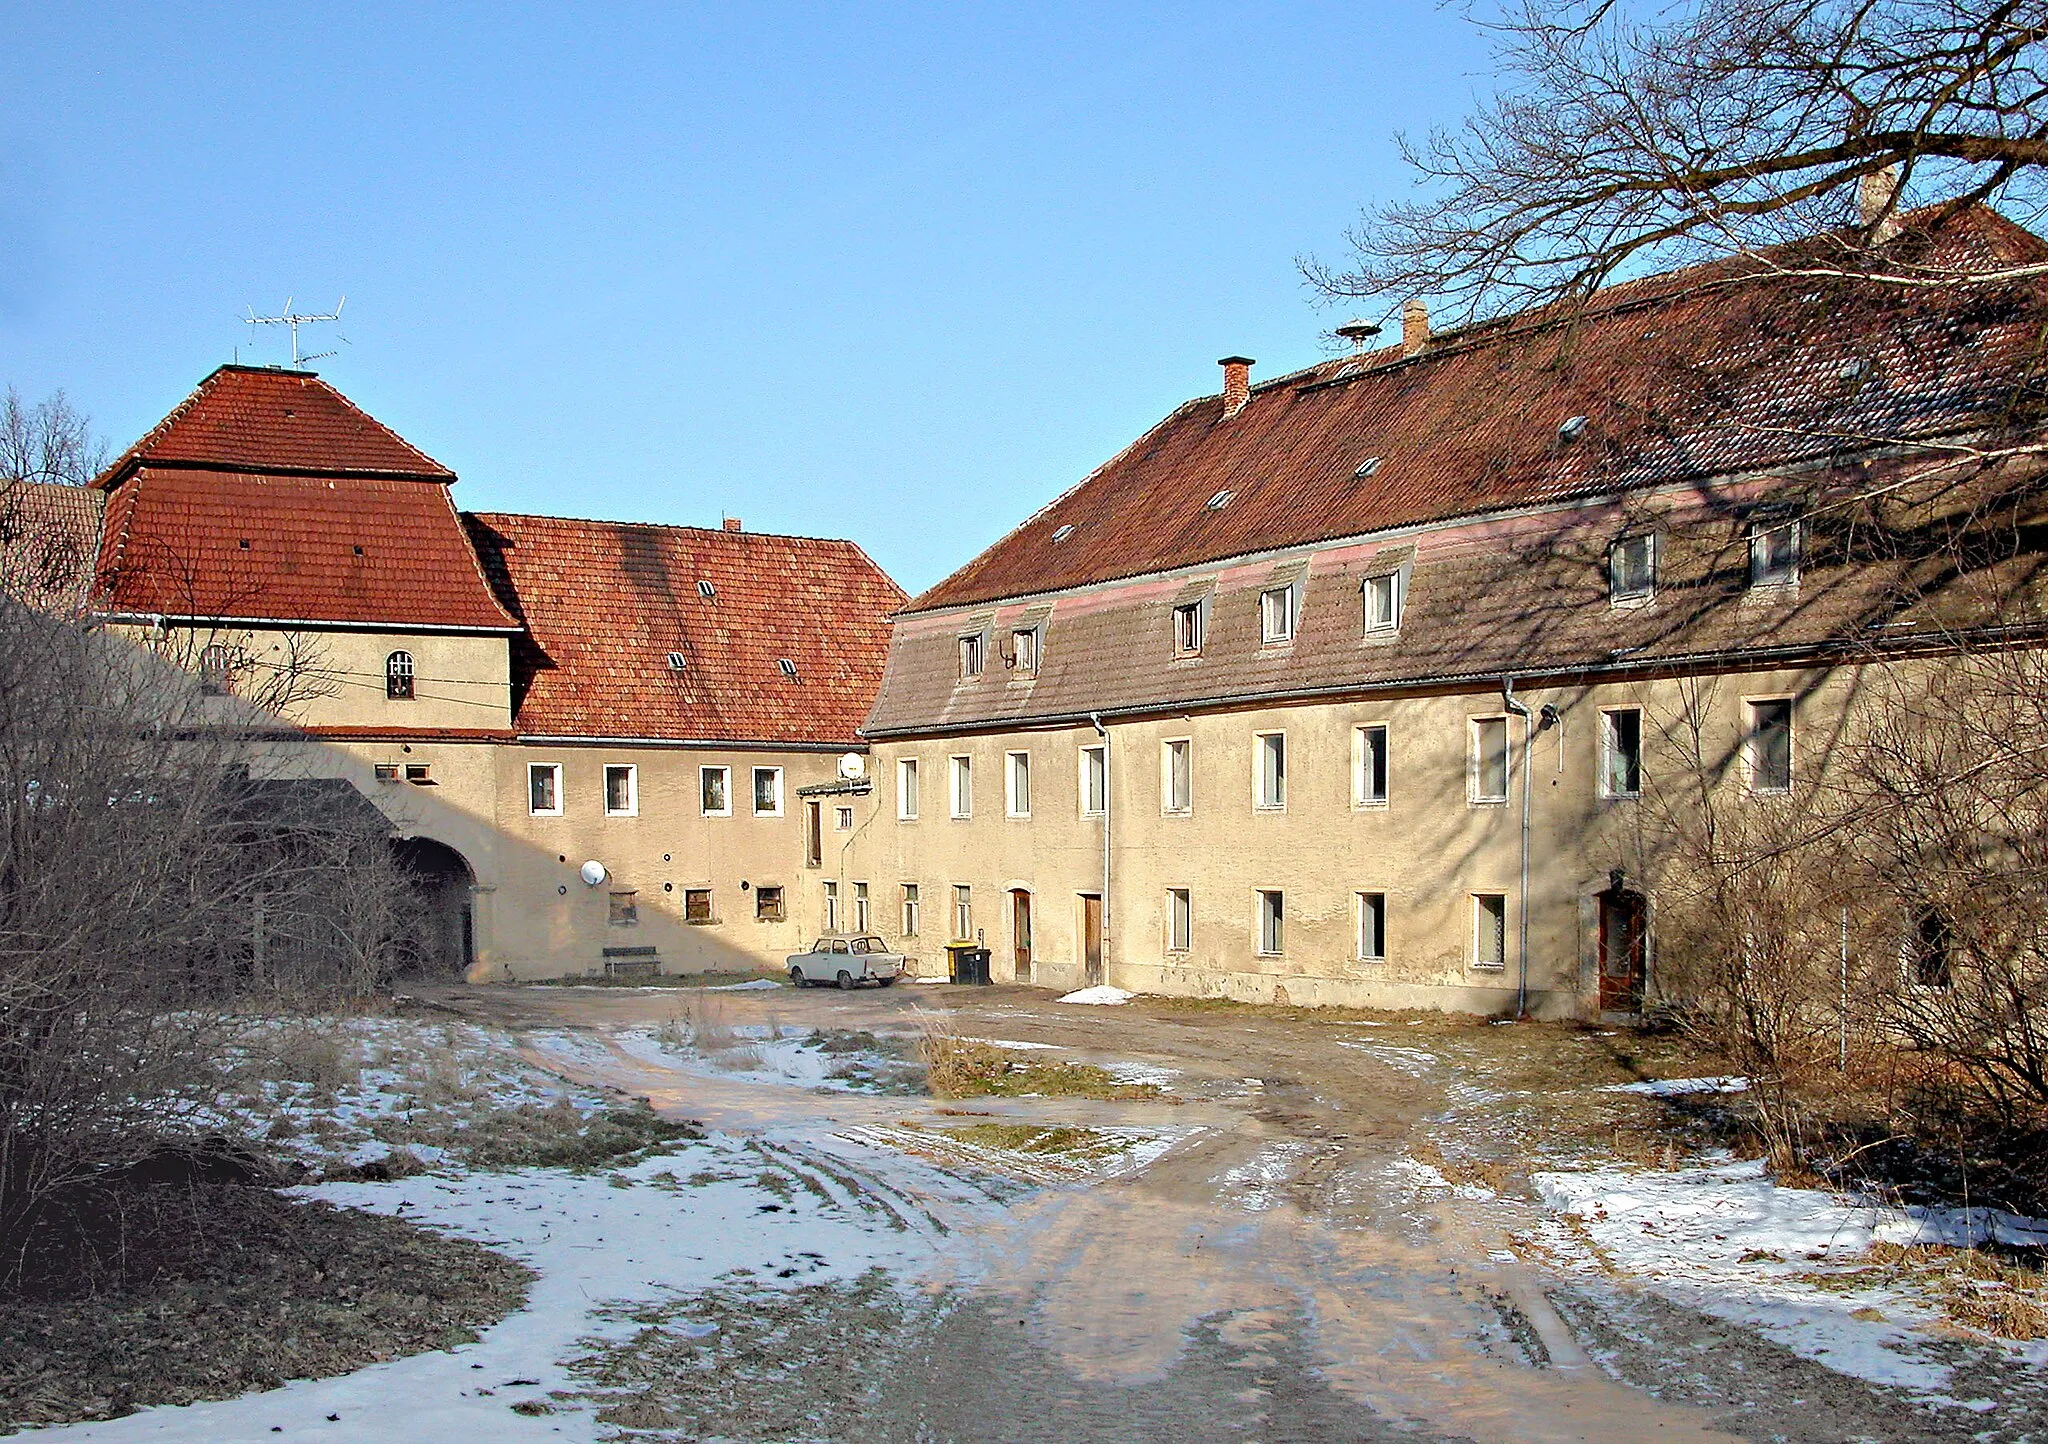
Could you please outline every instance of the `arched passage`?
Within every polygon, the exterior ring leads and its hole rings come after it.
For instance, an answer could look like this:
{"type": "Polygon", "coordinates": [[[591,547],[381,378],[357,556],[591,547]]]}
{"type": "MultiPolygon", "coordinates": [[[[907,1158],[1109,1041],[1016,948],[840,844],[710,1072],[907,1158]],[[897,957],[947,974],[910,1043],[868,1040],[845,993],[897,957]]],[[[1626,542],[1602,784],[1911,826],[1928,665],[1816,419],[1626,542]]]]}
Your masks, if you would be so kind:
{"type": "Polygon", "coordinates": [[[394,860],[407,881],[412,895],[399,931],[399,972],[416,976],[463,977],[475,959],[473,902],[474,872],[462,854],[436,839],[417,837],[392,840],[394,860]]]}

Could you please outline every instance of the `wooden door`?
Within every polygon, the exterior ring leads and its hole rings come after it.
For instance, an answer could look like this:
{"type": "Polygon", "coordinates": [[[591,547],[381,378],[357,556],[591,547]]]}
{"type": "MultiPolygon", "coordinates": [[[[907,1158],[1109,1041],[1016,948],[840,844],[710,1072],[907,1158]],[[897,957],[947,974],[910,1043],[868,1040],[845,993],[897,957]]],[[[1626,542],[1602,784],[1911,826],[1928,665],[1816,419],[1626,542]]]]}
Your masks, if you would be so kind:
{"type": "Polygon", "coordinates": [[[1636,1013],[1642,1010],[1647,978],[1647,901],[1641,894],[1620,889],[1599,895],[1599,1006],[1602,1012],[1636,1013]]]}
{"type": "Polygon", "coordinates": [[[1015,980],[1021,983],[1029,983],[1031,979],[1032,943],[1031,894],[1023,889],[1013,889],[1011,893],[1013,908],[1013,940],[1015,980]]]}
{"type": "Polygon", "coordinates": [[[1088,985],[1100,984],[1103,980],[1103,936],[1102,899],[1100,895],[1082,894],[1085,980],[1088,985]]]}

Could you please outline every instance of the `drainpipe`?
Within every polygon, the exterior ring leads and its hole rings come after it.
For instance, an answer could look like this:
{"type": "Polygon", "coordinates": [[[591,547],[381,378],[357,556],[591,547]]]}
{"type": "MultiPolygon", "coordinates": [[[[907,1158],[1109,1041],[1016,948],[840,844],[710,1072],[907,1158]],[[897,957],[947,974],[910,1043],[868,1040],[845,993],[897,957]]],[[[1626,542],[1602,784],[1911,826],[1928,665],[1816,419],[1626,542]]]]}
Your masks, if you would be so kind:
{"type": "Polygon", "coordinates": [[[1106,984],[1109,979],[1111,923],[1111,796],[1111,745],[1109,735],[1099,712],[1090,712],[1088,720],[1102,741],[1103,754],[1102,885],[1101,927],[1102,982],[1106,984]]]}
{"type": "Polygon", "coordinates": [[[1518,913],[1518,978],[1516,1018],[1526,1016],[1528,985],[1529,937],[1529,890],[1531,815],[1531,799],[1530,795],[1534,724],[1530,709],[1515,697],[1513,676],[1504,674],[1500,682],[1504,708],[1523,719],[1524,727],[1520,832],[1520,883],[1518,913]]]}

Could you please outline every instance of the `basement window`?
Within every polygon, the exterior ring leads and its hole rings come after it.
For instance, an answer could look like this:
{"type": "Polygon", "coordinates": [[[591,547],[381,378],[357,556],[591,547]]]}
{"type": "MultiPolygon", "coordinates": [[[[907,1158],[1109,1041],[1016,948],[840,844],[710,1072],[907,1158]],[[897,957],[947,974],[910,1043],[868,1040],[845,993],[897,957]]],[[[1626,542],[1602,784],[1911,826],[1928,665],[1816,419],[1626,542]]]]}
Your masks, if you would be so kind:
{"type": "Polygon", "coordinates": [[[431,765],[424,763],[411,763],[404,766],[405,780],[409,783],[420,786],[432,786],[437,785],[431,775],[431,765]]]}
{"type": "Polygon", "coordinates": [[[375,780],[381,783],[396,783],[402,781],[402,769],[400,764],[394,763],[379,763],[374,765],[375,780]]]}

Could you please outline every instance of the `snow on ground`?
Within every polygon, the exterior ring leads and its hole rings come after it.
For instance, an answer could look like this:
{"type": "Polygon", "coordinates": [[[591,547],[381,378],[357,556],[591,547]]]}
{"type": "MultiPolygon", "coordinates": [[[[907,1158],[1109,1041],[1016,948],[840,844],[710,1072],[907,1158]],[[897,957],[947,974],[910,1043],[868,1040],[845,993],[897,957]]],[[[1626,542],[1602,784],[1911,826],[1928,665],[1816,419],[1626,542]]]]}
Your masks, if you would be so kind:
{"type": "MultiPolygon", "coordinates": [[[[1539,1242],[1550,1252],[1590,1265],[1585,1242],[1623,1272],[1636,1274],[1679,1303],[1756,1327],[1801,1355],[1844,1373],[1940,1398],[1951,1370],[1927,1352],[1925,1326],[1937,1317],[1924,1299],[1903,1286],[1823,1287],[1820,1282],[1860,1264],[1871,1243],[1967,1245],[1990,1237],[2009,1244],[2048,1244],[2048,1223],[1980,1209],[1893,1208],[1865,1199],[1777,1186],[1766,1177],[1761,1162],[1727,1162],[1664,1173],[1613,1167],[1581,1172],[1538,1173],[1532,1178],[1548,1205],[1571,1218],[1583,1234],[1558,1226],[1543,1231],[1539,1242]]],[[[2007,1346],[2037,1366],[2048,1365],[2048,1342],[2007,1346]]]]}
{"type": "Polygon", "coordinates": [[[1282,1191],[1298,1170],[1309,1145],[1303,1141],[1288,1139],[1266,1144],[1250,1159],[1228,1170],[1221,1178],[1222,1192],[1233,1197],[1246,1212],[1257,1213],[1269,1210],[1282,1201],[1282,1191]]]}
{"type": "Polygon", "coordinates": [[[714,992],[778,990],[785,985],[772,979],[762,978],[738,983],[719,985],[707,988],[703,991],[714,992]]]}
{"type": "Polygon", "coordinates": [[[1364,1041],[1334,1040],[1337,1046],[1363,1052],[1397,1071],[1412,1077],[1423,1077],[1435,1070],[1440,1060],[1435,1054],[1423,1049],[1364,1041]]]}
{"type": "MultiPolygon", "coordinates": [[[[607,1035],[620,1052],[641,1063],[687,1075],[769,1085],[842,1092],[904,1091],[913,1068],[903,1058],[875,1050],[882,1039],[866,1033],[826,1034],[807,1028],[770,1024],[736,1024],[700,1036],[688,1027],[621,1029],[607,1035]]],[[[602,1071],[611,1061],[605,1043],[591,1034],[568,1030],[536,1030],[527,1036],[536,1051],[588,1070],[602,1071]]]]}
{"type": "Polygon", "coordinates": [[[1710,1093],[1725,1094],[1746,1091],[1749,1087],[1749,1079],[1739,1076],[1647,1080],[1625,1084],[1609,1085],[1602,1091],[1623,1092],[1655,1097],[1676,1097],[1710,1093]]]}
{"type": "Polygon", "coordinates": [[[962,1041],[982,1044],[998,1048],[1023,1051],[1042,1050],[1061,1051],[1060,1045],[1034,1041],[1012,1040],[975,1037],[964,1037],[962,1041]]]}
{"type": "Polygon", "coordinates": [[[1424,1196],[1439,1193],[1469,1201],[1486,1201],[1496,1196],[1493,1190],[1476,1184],[1454,1184],[1432,1165],[1412,1158],[1402,1158],[1394,1161],[1386,1170],[1388,1176],[1409,1191],[1424,1196]]]}
{"type": "Polygon", "coordinates": [[[1092,1005],[1120,1005],[1130,1003],[1136,994],[1110,985],[1097,985],[1066,994],[1055,1000],[1060,1003],[1092,1005]]]}

